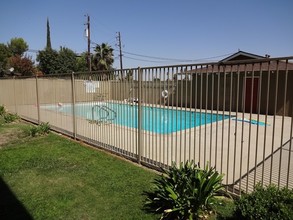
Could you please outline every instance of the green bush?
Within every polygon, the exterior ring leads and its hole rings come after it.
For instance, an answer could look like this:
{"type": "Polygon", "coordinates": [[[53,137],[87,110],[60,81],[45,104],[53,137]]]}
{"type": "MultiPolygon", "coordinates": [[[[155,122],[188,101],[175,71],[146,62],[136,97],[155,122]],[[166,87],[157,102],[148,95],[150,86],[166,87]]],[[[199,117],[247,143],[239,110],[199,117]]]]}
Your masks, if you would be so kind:
{"type": "Polygon", "coordinates": [[[48,134],[50,131],[50,126],[48,122],[46,123],[41,123],[38,127],[40,135],[41,134],[48,134]]]}
{"type": "Polygon", "coordinates": [[[147,211],[160,214],[162,219],[192,219],[196,218],[211,208],[210,204],[211,200],[222,188],[222,183],[223,175],[220,175],[215,169],[208,166],[202,169],[192,161],[190,162],[187,161],[184,165],[182,162],[178,168],[174,162],[169,170],[162,169],[163,174],[154,181],[154,188],[149,192],[143,192],[147,196],[144,207],[147,211]]]}
{"type": "Polygon", "coordinates": [[[38,127],[34,126],[31,126],[29,129],[29,135],[33,137],[37,136],[38,132],[38,127]]]}
{"type": "Polygon", "coordinates": [[[262,187],[261,185],[257,185],[254,191],[250,194],[246,194],[240,197],[240,198],[236,203],[235,214],[238,218],[247,219],[293,219],[293,189],[290,190],[285,188],[280,189],[274,185],[270,185],[266,187],[262,187]]]}
{"type": "Polygon", "coordinates": [[[0,116],[3,116],[6,112],[6,110],[4,106],[2,104],[0,107],[0,116]]]}
{"type": "Polygon", "coordinates": [[[49,133],[50,131],[50,126],[48,122],[46,123],[41,123],[40,125],[36,126],[31,126],[29,130],[29,135],[33,137],[37,136],[38,135],[44,135],[49,133]]]}
{"type": "Polygon", "coordinates": [[[5,123],[9,123],[13,122],[17,120],[19,120],[19,116],[16,114],[9,113],[5,113],[3,116],[5,123]]]}

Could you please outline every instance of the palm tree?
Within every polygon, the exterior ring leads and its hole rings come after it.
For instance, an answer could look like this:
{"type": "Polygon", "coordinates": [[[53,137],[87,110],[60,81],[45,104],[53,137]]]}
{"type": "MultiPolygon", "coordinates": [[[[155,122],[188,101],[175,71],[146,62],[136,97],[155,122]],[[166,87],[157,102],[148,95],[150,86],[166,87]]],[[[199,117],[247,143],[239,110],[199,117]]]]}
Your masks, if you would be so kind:
{"type": "Polygon", "coordinates": [[[114,50],[111,46],[106,43],[102,43],[101,45],[97,45],[95,49],[93,50],[97,53],[94,54],[93,61],[93,69],[97,71],[107,71],[112,69],[112,66],[114,62],[114,56],[113,52],[114,50]]]}

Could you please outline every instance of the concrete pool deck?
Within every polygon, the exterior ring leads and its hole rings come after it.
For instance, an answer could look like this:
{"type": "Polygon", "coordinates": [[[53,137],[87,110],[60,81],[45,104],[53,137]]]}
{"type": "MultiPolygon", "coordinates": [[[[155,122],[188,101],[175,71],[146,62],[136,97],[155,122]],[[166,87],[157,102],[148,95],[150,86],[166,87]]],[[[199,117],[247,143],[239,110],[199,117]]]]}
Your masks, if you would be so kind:
{"type": "MultiPolygon", "coordinates": [[[[208,162],[220,172],[225,174],[224,179],[225,184],[233,185],[237,188],[247,191],[251,191],[255,183],[261,181],[266,185],[272,183],[293,188],[293,162],[292,157],[293,143],[291,131],[291,117],[273,116],[267,116],[268,126],[259,126],[249,123],[230,119],[175,132],[168,134],[158,134],[142,130],[141,149],[141,161],[153,165],[157,166],[161,164],[170,165],[173,160],[177,163],[187,160],[193,160],[200,163],[201,168],[208,162]]],[[[125,127],[120,125],[100,123],[102,124],[91,123],[84,118],[76,117],[75,121],[76,125],[76,133],[77,137],[115,152],[136,159],[138,152],[138,134],[137,129],[125,127]]],[[[74,123],[72,115],[55,112],[40,108],[40,120],[43,122],[49,122],[51,126],[60,131],[67,131],[66,133],[73,134],[74,130],[74,123]]],[[[16,112],[21,116],[30,120],[38,121],[38,116],[37,107],[33,105],[23,105],[17,107],[16,112]]],[[[238,113],[237,118],[250,118],[250,114],[246,114],[238,113]]],[[[259,121],[265,121],[265,115],[259,115],[259,121]]],[[[218,114],[225,114],[229,115],[229,112],[223,112],[219,111],[218,114]]],[[[251,118],[257,119],[257,115],[252,114],[251,118]]],[[[232,112],[230,116],[236,116],[236,112],[232,112]]]]}

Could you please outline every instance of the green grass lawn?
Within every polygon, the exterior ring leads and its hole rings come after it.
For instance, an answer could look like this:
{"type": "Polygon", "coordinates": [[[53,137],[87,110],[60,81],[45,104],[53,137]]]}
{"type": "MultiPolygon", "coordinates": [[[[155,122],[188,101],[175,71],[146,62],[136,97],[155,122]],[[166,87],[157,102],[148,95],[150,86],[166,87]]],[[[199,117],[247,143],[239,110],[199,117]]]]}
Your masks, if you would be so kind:
{"type": "Polygon", "coordinates": [[[23,206],[25,210],[29,213],[26,217],[36,219],[156,219],[159,217],[146,213],[142,210],[144,198],[142,192],[149,189],[156,174],[150,171],[134,165],[126,161],[100,151],[85,147],[77,143],[52,133],[46,136],[38,137],[34,138],[25,136],[25,131],[28,126],[20,123],[9,125],[0,125],[0,180],[2,181],[0,190],[1,194],[6,196],[0,196],[0,219],[14,219],[18,217],[22,220],[25,216],[23,210],[17,208],[15,200],[11,199],[14,196],[23,206]],[[9,188],[13,196],[7,196],[5,185],[9,188]],[[4,138],[4,136],[8,136],[10,140],[4,138]],[[3,139],[6,143],[1,145],[3,139]]]}
{"type": "MultiPolygon", "coordinates": [[[[157,174],[134,164],[104,152],[90,148],[56,134],[52,133],[45,136],[30,137],[28,131],[31,126],[21,122],[6,124],[0,118],[0,219],[159,219],[160,215],[153,215],[143,211],[144,196],[142,192],[150,189],[153,181],[157,174]]],[[[214,207],[217,213],[212,213],[208,219],[232,219],[234,204],[230,199],[220,198],[215,201],[214,207]]]]}

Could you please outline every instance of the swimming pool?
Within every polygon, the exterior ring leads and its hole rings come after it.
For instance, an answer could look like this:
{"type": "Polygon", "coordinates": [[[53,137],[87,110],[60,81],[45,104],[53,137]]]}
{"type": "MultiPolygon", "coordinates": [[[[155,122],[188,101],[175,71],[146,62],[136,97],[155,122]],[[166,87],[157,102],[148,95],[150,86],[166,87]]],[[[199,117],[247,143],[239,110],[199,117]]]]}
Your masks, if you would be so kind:
{"type": "MultiPolygon", "coordinates": [[[[144,130],[160,134],[168,134],[198,126],[207,124],[229,118],[227,115],[220,115],[205,113],[194,112],[182,110],[144,106],[142,106],[142,114],[143,118],[142,123],[142,127],[144,130]]],[[[84,117],[89,120],[102,121],[110,121],[113,123],[133,128],[138,128],[138,106],[134,105],[106,102],[101,103],[80,103],[75,105],[75,112],[76,116],[84,117]]],[[[44,106],[45,109],[61,112],[67,114],[72,114],[72,105],[68,104],[63,104],[62,106],[54,105],[44,106]]]]}

